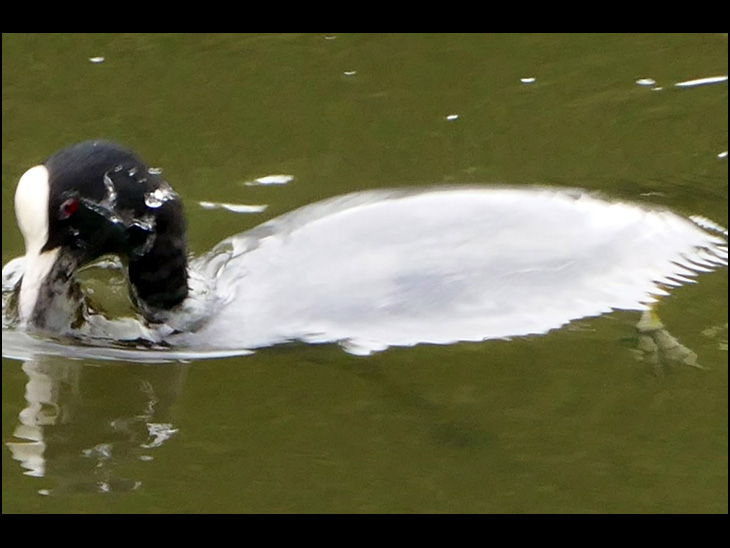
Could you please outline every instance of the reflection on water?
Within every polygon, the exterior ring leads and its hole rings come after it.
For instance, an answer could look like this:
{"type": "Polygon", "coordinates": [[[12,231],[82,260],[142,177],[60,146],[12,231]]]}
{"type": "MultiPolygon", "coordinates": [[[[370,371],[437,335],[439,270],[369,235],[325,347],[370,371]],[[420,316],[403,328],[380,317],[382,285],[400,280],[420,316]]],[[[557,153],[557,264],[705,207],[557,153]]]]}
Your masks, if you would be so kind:
{"type": "Polygon", "coordinates": [[[140,486],[140,481],[127,471],[133,462],[153,460],[155,451],[176,434],[177,430],[172,422],[170,409],[180,395],[185,378],[186,366],[182,364],[155,367],[115,365],[111,367],[93,367],[78,361],[54,357],[40,357],[22,364],[28,379],[25,392],[26,407],[18,413],[18,424],[13,433],[13,439],[5,443],[27,475],[51,480],[53,487],[39,490],[43,495],[76,492],[116,492],[134,489],[140,486]]]}
{"type": "MultiPolygon", "coordinates": [[[[103,362],[97,364],[50,356],[41,356],[23,363],[22,368],[27,376],[25,391],[26,406],[18,412],[17,424],[7,447],[26,475],[45,479],[51,485],[37,489],[40,494],[51,495],[74,493],[104,493],[134,490],[143,484],[133,471],[135,463],[153,460],[156,452],[179,432],[170,410],[182,396],[188,366],[184,364],[159,364],[152,366],[103,362]]],[[[432,438],[441,445],[460,448],[475,443],[469,425],[443,416],[443,410],[425,398],[413,387],[399,386],[387,380],[379,368],[354,369],[357,375],[370,379],[405,406],[428,414],[432,438]]],[[[655,313],[646,311],[637,325],[638,336],[634,353],[659,377],[678,365],[699,366],[696,353],[683,345],[665,329],[655,313]]]]}

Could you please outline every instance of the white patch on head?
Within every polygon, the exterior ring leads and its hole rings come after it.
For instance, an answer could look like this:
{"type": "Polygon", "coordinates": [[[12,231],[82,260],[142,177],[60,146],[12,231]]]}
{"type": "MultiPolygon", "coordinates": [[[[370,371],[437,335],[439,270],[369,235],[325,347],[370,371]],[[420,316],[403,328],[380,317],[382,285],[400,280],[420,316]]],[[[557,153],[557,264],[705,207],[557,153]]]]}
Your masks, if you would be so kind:
{"type": "Polygon", "coordinates": [[[47,241],[49,224],[48,209],[50,191],[49,176],[47,168],[41,164],[28,169],[19,180],[15,195],[15,207],[17,222],[25,240],[26,254],[32,253],[38,254],[47,241]]]}
{"type": "Polygon", "coordinates": [[[25,267],[19,299],[19,313],[21,321],[25,322],[31,317],[39,295],[40,288],[56,260],[59,250],[55,249],[50,251],[40,252],[48,239],[49,222],[48,209],[50,190],[48,169],[44,166],[39,165],[31,168],[23,174],[19,181],[15,196],[15,206],[17,222],[25,240],[26,254],[25,267]]]}

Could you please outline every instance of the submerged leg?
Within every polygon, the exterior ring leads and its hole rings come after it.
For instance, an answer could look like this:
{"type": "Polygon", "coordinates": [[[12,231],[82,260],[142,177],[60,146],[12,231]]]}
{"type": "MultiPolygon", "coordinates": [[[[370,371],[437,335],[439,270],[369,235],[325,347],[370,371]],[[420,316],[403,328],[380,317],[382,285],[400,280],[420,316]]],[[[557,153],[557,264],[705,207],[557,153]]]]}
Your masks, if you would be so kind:
{"type": "Polygon", "coordinates": [[[641,353],[642,359],[653,365],[655,374],[661,376],[667,370],[676,364],[683,364],[698,368],[705,369],[697,361],[697,354],[685,346],[667,331],[654,309],[643,311],[637,326],[639,337],[638,349],[641,353]]]}

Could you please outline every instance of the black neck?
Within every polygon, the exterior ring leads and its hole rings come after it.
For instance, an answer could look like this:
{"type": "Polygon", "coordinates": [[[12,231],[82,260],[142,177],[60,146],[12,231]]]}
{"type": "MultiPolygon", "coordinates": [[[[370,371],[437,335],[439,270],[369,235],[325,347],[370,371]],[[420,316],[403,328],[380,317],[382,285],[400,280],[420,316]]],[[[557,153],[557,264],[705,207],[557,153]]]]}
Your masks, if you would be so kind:
{"type": "Polygon", "coordinates": [[[160,311],[169,310],[183,301],[188,293],[186,225],[181,202],[177,199],[164,203],[157,211],[154,241],[138,254],[132,251],[129,256],[129,279],[132,286],[132,295],[143,313],[148,320],[156,320],[160,311]]]}

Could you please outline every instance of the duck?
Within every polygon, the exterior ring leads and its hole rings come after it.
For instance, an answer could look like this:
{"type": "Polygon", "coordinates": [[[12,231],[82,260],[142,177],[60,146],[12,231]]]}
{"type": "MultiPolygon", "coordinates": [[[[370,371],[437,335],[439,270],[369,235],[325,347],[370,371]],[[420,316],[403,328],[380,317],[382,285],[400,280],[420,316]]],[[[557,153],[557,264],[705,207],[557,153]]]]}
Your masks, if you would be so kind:
{"type": "Polygon", "coordinates": [[[620,310],[647,310],[673,288],[693,281],[697,275],[727,266],[727,229],[702,216],[685,217],[663,208],[610,199],[581,189],[498,185],[452,185],[360,191],[308,205],[225,239],[206,254],[194,258],[188,251],[187,226],[182,199],[157,168],[149,167],[137,153],[111,141],[98,139],[67,146],[21,176],[15,194],[16,219],[25,243],[25,256],[13,269],[3,268],[3,286],[13,286],[15,307],[3,305],[3,328],[53,335],[82,334],[86,344],[113,339],[146,340],[157,348],[241,352],[288,342],[337,343],[350,353],[365,355],[394,346],[455,343],[542,334],[578,319],[620,310]],[[77,278],[79,270],[107,255],[120,258],[136,317],[123,320],[138,327],[131,335],[108,326],[116,324],[88,306],[77,278]],[[5,322],[13,307],[18,322],[5,322]]]}

